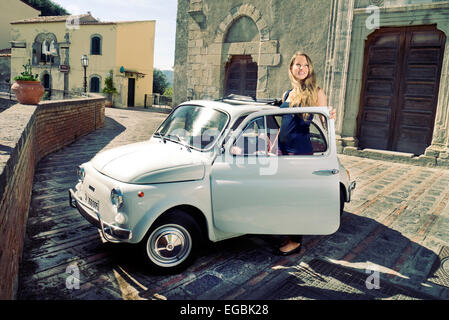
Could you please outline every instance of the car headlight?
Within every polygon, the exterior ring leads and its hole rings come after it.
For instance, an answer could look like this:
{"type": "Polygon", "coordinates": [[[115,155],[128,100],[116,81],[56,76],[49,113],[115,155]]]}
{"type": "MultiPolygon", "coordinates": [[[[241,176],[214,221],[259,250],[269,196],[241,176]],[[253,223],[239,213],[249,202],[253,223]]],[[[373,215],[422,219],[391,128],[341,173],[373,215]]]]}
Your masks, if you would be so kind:
{"type": "Polygon", "coordinates": [[[116,223],[120,225],[124,225],[127,221],[127,216],[125,214],[118,212],[120,213],[117,213],[114,219],[116,223]]]}
{"type": "Polygon", "coordinates": [[[118,188],[113,188],[111,192],[111,201],[114,206],[118,209],[122,207],[123,205],[123,195],[120,189],[118,188]]]}
{"type": "Polygon", "coordinates": [[[78,166],[77,171],[78,180],[81,182],[83,182],[85,177],[85,169],[82,167],[78,166]]]}

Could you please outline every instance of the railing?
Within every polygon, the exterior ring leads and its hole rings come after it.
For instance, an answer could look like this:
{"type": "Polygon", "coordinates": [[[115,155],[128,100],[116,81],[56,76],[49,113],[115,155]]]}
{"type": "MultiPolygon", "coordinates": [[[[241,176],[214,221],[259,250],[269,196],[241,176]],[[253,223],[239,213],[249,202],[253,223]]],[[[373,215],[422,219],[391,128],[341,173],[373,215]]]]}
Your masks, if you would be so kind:
{"type": "Polygon", "coordinates": [[[45,89],[45,91],[44,95],[42,99],[43,101],[50,100],[65,100],[69,99],[85,97],[90,97],[88,96],[90,95],[76,92],[70,92],[62,90],[51,89],[45,89]]]}
{"type": "Polygon", "coordinates": [[[11,85],[8,83],[0,83],[0,93],[7,94],[11,93],[11,85]]]}
{"type": "Polygon", "coordinates": [[[11,90],[9,83],[0,83],[0,113],[4,111],[13,105],[17,103],[14,93],[11,90]]]}
{"type": "Polygon", "coordinates": [[[153,106],[167,106],[172,107],[172,97],[166,96],[159,94],[155,93],[157,94],[145,94],[145,99],[144,106],[145,108],[153,106]]]}

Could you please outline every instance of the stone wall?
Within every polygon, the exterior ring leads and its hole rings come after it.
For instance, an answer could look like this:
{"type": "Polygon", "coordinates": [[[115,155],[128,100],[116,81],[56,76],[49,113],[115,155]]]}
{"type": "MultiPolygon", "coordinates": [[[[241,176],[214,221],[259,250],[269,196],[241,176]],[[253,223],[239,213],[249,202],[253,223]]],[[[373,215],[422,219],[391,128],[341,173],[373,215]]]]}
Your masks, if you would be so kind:
{"type": "Polygon", "coordinates": [[[330,4],[329,0],[303,1],[269,0],[253,0],[243,3],[239,0],[233,0],[220,2],[213,0],[178,0],[178,8],[174,79],[174,105],[190,99],[219,98],[223,96],[226,64],[234,55],[251,55],[252,61],[258,64],[257,89],[256,97],[260,98],[275,97],[280,98],[283,92],[291,86],[288,77],[288,64],[293,53],[299,50],[306,52],[313,60],[319,85],[323,87],[326,56],[326,47],[329,25],[330,4]],[[238,27],[236,23],[241,17],[250,18],[257,28],[258,36],[252,41],[230,39],[226,36],[234,26],[238,27]],[[309,17],[313,17],[313,21],[309,21],[309,17]]]}
{"type": "Polygon", "coordinates": [[[31,196],[35,166],[42,157],[60,148],[73,142],[79,137],[93,131],[104,124],[104,106],[105,98],[96,98],[76,99],[64,101],[47,101],[35,106],[16,104],[0,114],[0,299],[14,299],[17,289],[19,264],[21,257],[31,196]]]}

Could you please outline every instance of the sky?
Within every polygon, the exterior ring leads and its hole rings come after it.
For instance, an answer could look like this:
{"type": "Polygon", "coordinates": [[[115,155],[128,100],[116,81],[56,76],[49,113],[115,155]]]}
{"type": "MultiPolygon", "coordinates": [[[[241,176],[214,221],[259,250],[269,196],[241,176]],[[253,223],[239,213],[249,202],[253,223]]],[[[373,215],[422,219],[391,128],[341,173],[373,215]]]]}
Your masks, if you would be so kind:
{"type": "Polygon", "coordinates": [[[173,70],[174,59],[176,28],[177,0],[53,0],[51,1],[60,5],[73,15],[84,14],[90,11],[92,16],[102,21],[122,21],[145,20],[156,20],[155,41],[154,64],[156,69],[165,70],[173,70]]]}

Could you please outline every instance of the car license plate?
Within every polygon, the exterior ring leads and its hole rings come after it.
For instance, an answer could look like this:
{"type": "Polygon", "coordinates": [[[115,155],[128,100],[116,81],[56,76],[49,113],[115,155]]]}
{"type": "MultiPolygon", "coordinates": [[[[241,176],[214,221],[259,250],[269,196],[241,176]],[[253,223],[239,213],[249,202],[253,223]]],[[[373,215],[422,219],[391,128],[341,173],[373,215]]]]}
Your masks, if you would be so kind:
{"type": "Polygon", "coordinates": [[[99,211],[99,201],[96,200],[91,198],[88,195],[87,198],[87,202],[89,206],[98,211],[99,211]]]}

